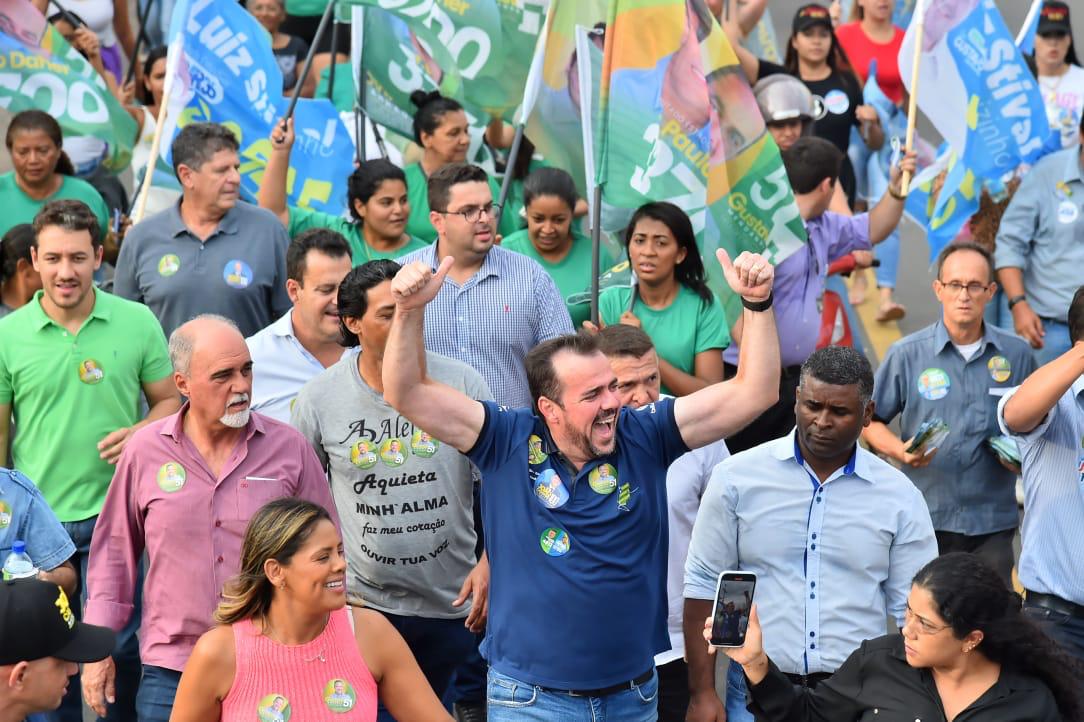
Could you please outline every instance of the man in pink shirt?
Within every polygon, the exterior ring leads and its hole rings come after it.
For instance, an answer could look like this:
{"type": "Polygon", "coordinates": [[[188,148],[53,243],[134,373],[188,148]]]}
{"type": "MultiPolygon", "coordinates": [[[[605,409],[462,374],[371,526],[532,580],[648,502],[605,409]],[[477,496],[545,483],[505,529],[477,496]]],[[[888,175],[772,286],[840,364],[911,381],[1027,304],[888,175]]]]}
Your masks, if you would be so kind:
{"type": "MultiPolygon", "coordinates": [[[[283,496],[296,496],[324,506],[332,515],[336,514],[325,472],[308,442],[294,428],[249,410],[253,366],[243,335],[229,319],[205,314],[179,327],[168,340],[176,387],[189,401],[175,414],[147,425],[132,436],[120,459],[95,530],[88,571],[90,593],[85,614],[86,621],[120,630],[132,612],[139,560],[145,549],[149,559],[143,598],[144,617],[139,634],[143,673],[136,704],[139,721],[167,722],[180,674],[199,636],[213,626],[212,616],[225,581],[239,570],[241,541],[249,518],[265,503],[283,496]]],[[[85,701],[100,715],[113,694],[115,669],[111,658],[84,667],[82,682],[85,701]]]]}

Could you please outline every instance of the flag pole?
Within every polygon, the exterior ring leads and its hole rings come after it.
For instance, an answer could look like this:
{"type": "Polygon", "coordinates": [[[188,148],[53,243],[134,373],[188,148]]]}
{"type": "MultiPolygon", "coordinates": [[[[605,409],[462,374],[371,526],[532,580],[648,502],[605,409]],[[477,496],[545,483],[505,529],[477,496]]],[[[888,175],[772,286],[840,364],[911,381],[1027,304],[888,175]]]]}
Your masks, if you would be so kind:
{"type": "MultiPolygon", "coordinates": [[[[328,4],[322,16],[302,69],[291,95],[291,99],[283,119],[291,119],[300,96],[301,89],[310,71],[317,48],[335,11],[336,1],[332,0],[328,4]]],[[[334,51],[331,59],[334,63],[334,51]]]]}
{"type": "Polygon", "coordinates": [[[331,62],[329,66],[328,88],[327,99],[334,104],[334,89],[338,40],[340,29],[340,25],[337,13],[332,22],[331,41],[331,62]]]}
{"type": "Polygon", "coordinates": [[[139,195],[139,200],[135,212],[132,217],[132,225],[138,224],[144,216],[155,169],[159,155],[161,140],[171,91],[176,72],[171,72],[166,75],[164,82],[162,100],[159,108],[147,166],[144,172],[144,176],[139,195]]]}
{"type": "Polygon", "coordinates": [[[599,327],[600,260],[601,224],[602,183],[597,183],[594,188],[593,206],[595,210],[594,215],[594,223],[592,229],[591,283],[590,319],[594,326],[599,327]]]}
{"type": "Polygon", "coordinates": [[[137,1],[137,20],[139,23],[139,28],[126,77],[123,85],[126,85],[132,81],[135,75],[140,50],[143,42],[146,38],[146,22],[149,17],[150,11],[154,4],[154,0],[147,0],[146,5],[141,7],[138,0],[137,1]]]}
{"type": "Polygon", "coordinates": [[[520,118],[515,128],[515,133],[506,162],[504,174],[497,202],[499,209],[495,219],[495,223],[498,227],[504,211],[506,199],[509,194],[515,166],[524,136],[524,119],[520,118]]]}
{"type": "MultiPolygon", "coordinates": [[[[919,90],[919,74],[924,28],[924,18],[926,5],[925,0],[918,0],[915,13],[912,19],[912,23],[916,23],[915,32],[914,53],[911,72],[911,87],[909,95],[907,123],[905,145],[905,151],[912,152],[917,115],[917,98],[919,90]]],[[[908,194],[911,181],[911,174],[905,171],[901,178],[901,194],[905,196],[908,194]]]]}
{"type": "Polygon", "coordinates": [[[1015,40],[1015,45],[1019,48],[1024,39],[1035,20],[1035,16],[1040,10],[1044,0],[1033,0],[1022,26],[1015,40]]]}

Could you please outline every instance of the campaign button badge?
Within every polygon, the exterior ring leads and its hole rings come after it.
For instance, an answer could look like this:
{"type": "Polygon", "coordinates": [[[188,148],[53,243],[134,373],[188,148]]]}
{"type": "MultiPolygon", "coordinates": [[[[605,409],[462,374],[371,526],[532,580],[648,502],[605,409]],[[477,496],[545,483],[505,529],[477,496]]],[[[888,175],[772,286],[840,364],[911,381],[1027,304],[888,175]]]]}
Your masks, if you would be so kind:
{"type": "Polygon", "coordinates": [[[553,509],[563,505],[569,500],[569,495],[559,475],[554,469],[545,469],[538,476],[534,483],[535,495],[546,508],[553,509]]]}
{"type": "Polygon", "coordinates": [[[589,485],[596,493],[606,495],[612,493],[617,487],[617,472],[613,465],[608,464],[602,464],[591,470],[588,475],[589,485]]]}
{"type": "Polygon", "coordinates": [[[94,359],[91,358],[81,361],[78,367],[78,375],[81,382],[90,385],[98,384],[104,377],[104,373],[99,362],[94,359]]]}
{"type": "Polygon", "coordinates": [[[186,481],[186,471],[177,461],[169,461],[162,465],[158,471],[156,477],[158,486],[164,491],[168,493],[172,493],[180,490],[184,485],[186,481]]]}
{"type": "Polygon", "coordinates": [[[159,274],[164,277],[169,277],[176,274],[180,269],[180,258],[175,254],[166,254],[161,257],[158,263],[157,268],[159,274]]]}
{"type": "Polygon", "coordinates": [[[227,261],[223,271],[223,277],[226,284],[235,289],[245,289],[252,283],[253,277],[253,273],[249,265],[243,261],[238,259],[227,261]]]}
{"type": "Polygon", "coordinates": [[[540,540],[540,545],[542,549],[547,555],[555,557],[563,556],[568,553],[570,546],[570,539],[568,534],[564,530],[552,527],[543,530],[540,540]]]}
{"type": "Polygon", "coordinates": [[[919,375],[917,382],[917,387],[919,392],[922,397],[928,400],[939,400],[945,397],[949,392],[951,385],[950,379],[944,370],[937,368],[928,368],[919,375]]]}
{"type": "Polygon", "coordinates": [[[987,365],[991,378],[997,382],[1001,383],[1007,381],[1011,376],[1011,366],[1009,361],[1004,356],[998,355],[993,357],[989,360],[987,365]]]}

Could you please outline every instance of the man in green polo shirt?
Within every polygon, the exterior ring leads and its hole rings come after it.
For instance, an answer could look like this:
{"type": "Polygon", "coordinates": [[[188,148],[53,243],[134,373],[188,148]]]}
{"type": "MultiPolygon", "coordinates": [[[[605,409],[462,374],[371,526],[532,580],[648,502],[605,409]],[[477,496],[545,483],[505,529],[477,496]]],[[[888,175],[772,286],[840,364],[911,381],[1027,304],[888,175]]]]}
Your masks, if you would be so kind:
{"type": "MultiPolygon", "coordinates": [[[[48,203],[34,219],[33,263],[44,285],[31,302],[0,320],[0,452],[6,453],[12,415],[17,428],[12,451],[16,466],[34,480],[78,548],[72,560],[85,578],[91,535],[113,474],[113,467],[134,430],[149,421],[174,413],[180,406],[162,328],[148,308],[94,288],[92,278],[102,259],[101,229],[94,214],[82,201],[64,200],[48,203]],[[140,392],[146,396],[150,414],[140,420],[140,392]]],[[[123,633],[118,638],[118,645],[126,653],[135,636],[123,633]]],[[[132,695],[139,684],[138,661],[132,667],[132,695]]],[[[135,701],[123,699],[123,683],[118,679],[118,703],[135,701]]],[[[70,685],[78,702],[79,684],[70,685]]],[[[129,715],[120,710],[120,718],[134,718],[134,711],[129,715]]]]}

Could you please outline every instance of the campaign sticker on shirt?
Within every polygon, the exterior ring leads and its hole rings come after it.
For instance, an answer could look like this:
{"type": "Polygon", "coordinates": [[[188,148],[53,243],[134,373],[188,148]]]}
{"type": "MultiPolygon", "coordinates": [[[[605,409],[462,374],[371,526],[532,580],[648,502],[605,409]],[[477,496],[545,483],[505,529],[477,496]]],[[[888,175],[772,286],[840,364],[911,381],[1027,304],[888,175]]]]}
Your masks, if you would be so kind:
{"type": "Polygon", "coordinates": [[[429,458],[433,456],[439,447],[439,442],[431,437],[427,432],[420,430],[416,430],[412,436],[410,446],[412,452],[417,456],[424,458],[429,458]]]}
{"type": "Polygon", "coordinates": [[[541,464],[549,457],[542,449],[542,440],[539,436],[532,434],[528,440],[528,460],[530,464],[541,464]]]}
{"type": "Polygon", "coordinates": [[[351,463],[360,468],[365,469],[370,468],[376,464],[378,459],[375,449],[375,444],[368,440],[359,440],[352,445],[350,451],[350,457],[351,463]]]}
{"type": "Polygon", "coordinates": [[[390,438],[381,443],[379,454],[381,460],[387,465],[391,467],[397,467],[405,463],[406,458],[406,454],[402,440],[398,438],[390,438]]]}
{"type": "Polygon", "coordinates": [[[6,529],[10,524],[12,520],[12,511],[10,505],[0,499],[0,529],[6,529]]]}
{"type": "Polygon", "coordinates": [[[615,468],[609,464],[601,464],[589,472],[588,477],[589,485],[596,493],[605,495],[613,492],[617,487],[617,473],[615,468]]]}
{"type": "Polygon", "coordinates": [[[987,365],[990,375],[995,381],[1000,383],[1008,380],[1011,376],[1011,366],[1009,361],[1004,356],[996,355],[989,360],[987,365]]]}
{"type": "Polygon", "coordinates": [[[178,256],[174,254],[166,254],[161,257],[158,263],[157,268],[159,274],[164,277],[169,277],[177,273],[180,269],[180,260],[178,256]]]}
{"type": "Polygon", "coordinates": [[[178,462],[170,461],[162,465],[158,471],[156,478],[158,486],[164,491],[168,493],[172,493],[180,490],[184,485],[186,481],[186,471],[178,462]]]}
{"type": "Polygon", "coordinates": [[[929,401],[938,400],[943,398],[948,394],[951,384],[950,380],[947,374],[944,370],[937,368],[928,368],[921,373],[918,378],[917,385],[918,390],[921,396],[929,401]]]}
{"type": "Polygon", "coordinates": [[[78,368],[78,375],[81,382],[90,385],[94,385],[100,382],[104,377],[104,373],[99,362],[91,358],[80,362],[78,368]]]}
{"type": "Polygon", "coordinates": [[[247,288],[251,283],[253,279],[253,274],[249,265],[241,260],[236,259],[228,261],[223,270],[223,276],[226,284],[233,288],[240,289],[247,288]]]}
{"type": "Polygon", "coordinates": [[[1059,223],[1068,224],[1075,222],[1079,216],[1079,211],[1075,203],[1070,200],[1064,200],[1059,205],[1057,215],[1059,223]]]}
{"type": "Polygon", "coordinates": [[[569,495],[558,473],[553,469],[546,469],[539,474],[535,482],[534,489],[536,496],[545,507],[552,509],[562,506],[568,501],[569,495]]]}
{"type": "Polygon", "coordinates": [[[273,693],[263,697],[258,703],[257,714],[260,722],[287,722],[291,717],[292,712],[289,701],[284,695],[273,693]]]}
{"type": "Polygon", "coordinates": [[[564,530],[552,527],[543,530],[540,540],[540,546],[545,553],[550,556],[559,557],[567,554],[570,548],[570,539],[568,534],[564,530]]]}
{"type": "Polygon", "coordinates": [[[844,91],[837,89],[833,89],[824,96],[824,104],[827,110],[832,113],[837,115],[841,115],[847,112],[850,107],[850,102],[848,96],[844,91]]]}
{"type": "Polygon", "coordinates": [[[338,714],[345,713],[353,709],[356,703],[356,693],[350,684],[345,679],[337,678],[329,681],[324,688],[323,693],[324,702],[330,711],[338,714]]]}

